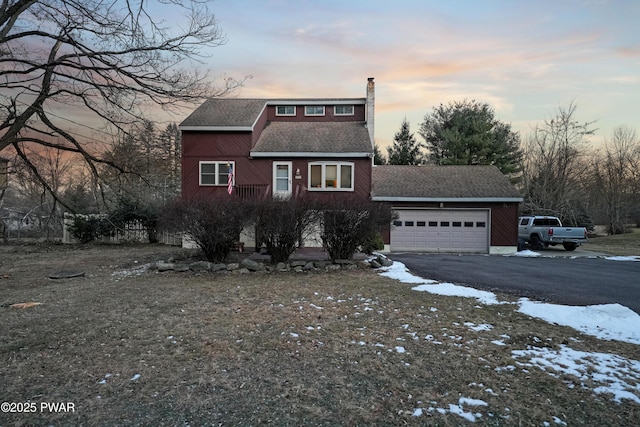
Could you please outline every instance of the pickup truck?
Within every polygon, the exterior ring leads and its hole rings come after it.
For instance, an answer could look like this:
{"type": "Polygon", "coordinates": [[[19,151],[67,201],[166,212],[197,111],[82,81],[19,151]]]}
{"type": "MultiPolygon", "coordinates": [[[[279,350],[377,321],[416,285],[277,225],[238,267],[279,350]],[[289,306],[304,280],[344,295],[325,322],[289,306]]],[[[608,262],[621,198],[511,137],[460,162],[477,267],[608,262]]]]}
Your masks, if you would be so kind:
{"type": "Polygon", "coordinates": [[[587,230],[583,227],[563,227],[558,217],[544,216],[524,216],[519,218],[519,222],[518,233],[519,239],[529,244],[532,249],[538,250],[544,247],[553,246],[560,244],[568,251],[573,251],[579,246],[587,241],[587,230]]]}

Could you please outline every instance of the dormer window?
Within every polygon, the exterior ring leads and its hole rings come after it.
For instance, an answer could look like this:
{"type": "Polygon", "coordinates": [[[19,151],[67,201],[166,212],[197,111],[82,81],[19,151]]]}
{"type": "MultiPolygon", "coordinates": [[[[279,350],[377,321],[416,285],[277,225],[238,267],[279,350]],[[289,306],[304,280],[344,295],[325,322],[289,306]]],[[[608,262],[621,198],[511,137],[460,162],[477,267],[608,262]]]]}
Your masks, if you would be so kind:
{"type": "Polygon", "coordinates": [[[305,116],[324,116],[325,114],[325,107],[323,106],[305,106],[305,116]]]}
{"type": "Polygon", "coordinates": [[[288,105],[286,106],[276,106],[276,116],[295,116],[296,114],[296,107],[292,105],[288,105]]]}
{"type": "Polygon", "coordinates": [[[354,115],[354,106],[352,105],[338,105],[334,106],[334,115],[337,116],[341,116],[354,115]]]}

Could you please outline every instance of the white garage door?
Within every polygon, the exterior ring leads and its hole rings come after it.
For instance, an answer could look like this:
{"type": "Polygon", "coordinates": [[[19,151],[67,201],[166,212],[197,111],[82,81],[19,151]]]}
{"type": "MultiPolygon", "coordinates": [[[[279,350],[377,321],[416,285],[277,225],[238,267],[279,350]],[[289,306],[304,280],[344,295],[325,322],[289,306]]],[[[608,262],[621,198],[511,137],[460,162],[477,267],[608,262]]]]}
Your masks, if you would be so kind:
{"type": "Polygon", "coordinates": [[[489,210],[424,210],[396,210],[399,216],[391,228],[391,251],[452,252],[479,252],[486,253],[489,249],[489,210]]]}

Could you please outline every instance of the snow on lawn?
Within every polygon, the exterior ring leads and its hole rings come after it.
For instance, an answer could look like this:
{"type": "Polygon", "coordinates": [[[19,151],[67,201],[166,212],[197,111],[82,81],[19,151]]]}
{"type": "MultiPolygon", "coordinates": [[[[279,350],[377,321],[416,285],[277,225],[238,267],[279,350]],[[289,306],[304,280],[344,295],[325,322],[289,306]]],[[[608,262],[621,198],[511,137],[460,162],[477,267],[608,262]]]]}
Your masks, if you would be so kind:
{"type": "MultiPolygon", "coordinates": [[[[574,375],[579,379],[581,387],[586,388],[591,385],[595,393],[611,394],[617,403],[624,399],[640,404],[640,361],[629,359],[614,354],[576,351],[564,345],[558,350],[528,346],[527,350],[513,350],[512,356],[523,371],[528,367],[537,367],[556,377],[566,374],[574,375]]],[[[618,304],[597,305],[584,307],[565,306],[536,302],[523,298],[518,301],[519,312],[551,322],[569,326],[579,331],[602,339],[623,341],[640,345],[640,316],[628,308],[618,304]]],[[[424,291],[435,294],[475,298],[485,304],[502,304],[493,293],[482,291],[467,287],[417,277],[410,273],[402,262],[394,262],[392,266],[380,268],[380,275],[415,285],[412,289],[416,291],[424,291]]],[[[465,407],[483,404],[462,397],[457,405],[449,404],[449,408],[433,407],[415,409],[414,416],[421,416],[425,412],[454,413],[472,422],[478,420],[482,414],[471,412],[465,407]]],[[[477,325],[469,322],[464,325],[475,331],[484,331],[492,329],[492,325],[487,324],[477,325]]],[[[517,370],[516,366],[496,367],[496,369],[517,370]]],[[[500,346],[506,345],[503,340],[495,340],[491,343],[500,346]]],[[[435,343],[433,336],[427,335],[424,340],[435,343]]],[[[572,382],[567,384],[570,389],[576,385],[572,382]]]]}
{"type": "Polygon", "coordinates": [[[555,323],[571,327],[584,333],[595,336],[601,339],[624,341],[640,345],[640,316],[630,309],[619,304],[608,304],[588,306],[565,306],[531,301],[526,298],[521,298],[518,303],[520,306],[519,311],[525,314],[545,320],[551,323],[555,323]]]}
{"type": "Polygon", "coordinates": [[[383,276],[398,280],[403,283],[420,284],[412,289],[419,291],[427,291],[431,293],[448,296],[461,296],[477,298],[481,302],[485,304],[497,304],[499,303],[496,297],[493,293],[456,285],[451,283],[439,283],[433,280],[421,278],[410,273],[404,264],[400,262],[395,262],[389,267],[383,267],[379,269],[383,273],[379,273],[383,276]]]}
{"type": "MultiPolygon", "coordinates": [[[[518,302],[521,312],[550,322],[572,327],[586,334],[592,335],[602,339],[613,339],[628,342],[635,344],[640,344],[640,315],[629,309],[618,304],[611,304],[580,307],[534,302],[522,297],[518,302]]],[[[439,283],[433,280],[420,278],[410,273],[403,263],[394,262],[392,266],[380,268],[382,276],[389,277],[405,283],[419,284],[411,289],[418,291],[425,291],[433,294],[476,298],[484,304],[501,304],[493,293],[449,283],[439,283]]]]}
{"type": "MultiPolygon", "coordinates": [[[[557,378],[561,378],[561,374],[573,375],[580,380],[580,386],[585,389],[589,388],[586,384],[597,385],[592,389],[596,393],[612,393],[615,401],[619,402],[623,399],[628,399],[640,404],[640,398],[633,391],[637,392],[640,381],[640,362],[609,354],[602,353],[577,351],[562,345],[559,351],[547,348],[530,348],[526,350],[517,350],[512,352],[513,357],[517,359],[523,357],[530,358],[528,363],[517,362],[519,366],[528,367],[534,366],[557,378]]],[[[567,385],[573,387],[573,381],[567,385]]]]}

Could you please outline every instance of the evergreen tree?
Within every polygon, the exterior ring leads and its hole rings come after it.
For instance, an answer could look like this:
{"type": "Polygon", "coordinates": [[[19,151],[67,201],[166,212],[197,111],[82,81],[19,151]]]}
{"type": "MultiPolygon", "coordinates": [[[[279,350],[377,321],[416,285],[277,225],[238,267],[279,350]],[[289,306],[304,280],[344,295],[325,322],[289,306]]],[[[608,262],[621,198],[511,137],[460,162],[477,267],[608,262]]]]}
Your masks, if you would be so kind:
{"type": "Polygon", "coordinates": [[[388,156],[388,164],[393,165],[416,165],[424,163],[424,156],[421,150],[422,144],[416,141],[414,134],[410,132],[410,124],[405,118],[402,123],[399,131],[394,136],[393,146],[387,148],[388,156]]]}
{"type": "Polygon", "coordinates": [[[431,163],[445,165],[496,165],[504,174],[516,174],[522,170],[522,151],[520,147],[520,137],[518,133],[512,130],[510,125],[501,122],[496,119],[493,109],[486,103],[465,100],[435,107],[432,113],[426,115],[420,129],[419,133],[425,141],[429,153],[428,158],[431,163]]]}
{"type": "Polygon", "coordinates": [[[374,144],[374,164],[377,165],[383,165],[387,164],[387,163],[386,159],[380,150],[380,147],[376,144],[374,144]]]}

